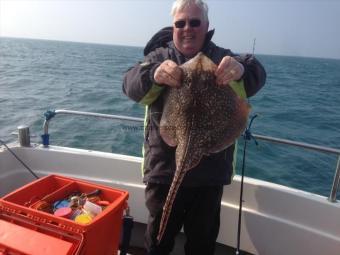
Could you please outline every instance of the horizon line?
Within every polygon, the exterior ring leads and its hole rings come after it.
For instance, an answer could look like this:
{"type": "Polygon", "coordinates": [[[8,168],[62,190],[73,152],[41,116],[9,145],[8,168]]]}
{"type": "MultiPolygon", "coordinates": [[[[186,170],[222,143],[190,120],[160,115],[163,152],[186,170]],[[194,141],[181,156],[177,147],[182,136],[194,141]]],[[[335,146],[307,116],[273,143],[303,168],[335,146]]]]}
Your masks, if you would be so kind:
{"type": "MultiPolygon", "coordinates": [[[[140,48],[142,49],[146,46],[141,46],[135,45],[108,43],[94,42],[65,40],[55,39],[38,38],[26,37],[6,36],[4,36],[0,35],[0,38],[19,39],[35,40],[61,42],[73,43],[86,44],[100,45],[107,46],[129,47],[136,48],[140,48]]],[[[321,59],[340,60],[340,56],[339,58],[335,57],[315,56],[295,55],[283,54],[283,55],[271,53],[255,53],[254,55],[270,56],[287,57],[295,57],[308,58],[321,59]]],[[[240,54],[249,54],[245,52],[246,53],[237,53],[240,54]]]]}

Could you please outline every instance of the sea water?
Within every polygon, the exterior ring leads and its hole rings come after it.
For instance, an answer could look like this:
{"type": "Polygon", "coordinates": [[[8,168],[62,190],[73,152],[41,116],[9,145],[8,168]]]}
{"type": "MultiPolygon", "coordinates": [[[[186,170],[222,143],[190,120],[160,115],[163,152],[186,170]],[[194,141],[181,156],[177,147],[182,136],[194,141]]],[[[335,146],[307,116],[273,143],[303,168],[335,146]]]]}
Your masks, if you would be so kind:
{"type": "MultiPolygon", "coordinates": [[[[0,139],[9,142],[16,139],[11,133],[16,131],[17,126],[24,124],[29,126],[33,142],[40,142],[44,118],[43,113],[48,110],[63,109],[140,117],[144,118],[144,107],[128,99],[122,92],[122,81],[124,73],[130,67],[143,59],[143,49],[138,47],[91,44],[68,42],[8,38],[0,37],[0,139]]],[[[281,56],[257,55],[267,72],[267,82],[263,89],[250,99],[253,115],[257,114],[251,130],[254,134],[259,134],[336,148],[340,148],[340,60],[281,56]]],[[[246,175],[252,177],[328,196],[337,162],[337,156],[259,141],[257,147],[253,141],[249,141],[247,146],[246,175]]],[[[143,125],[139,123],[66,115],[58,115],[51,120],[49,128],[51,144],[65,146],[140,156],[143,139],[143,125]]],[[[239,141],[239,149],[237,172],[240,172],[243,146],[242,137],[239,141]]]]}

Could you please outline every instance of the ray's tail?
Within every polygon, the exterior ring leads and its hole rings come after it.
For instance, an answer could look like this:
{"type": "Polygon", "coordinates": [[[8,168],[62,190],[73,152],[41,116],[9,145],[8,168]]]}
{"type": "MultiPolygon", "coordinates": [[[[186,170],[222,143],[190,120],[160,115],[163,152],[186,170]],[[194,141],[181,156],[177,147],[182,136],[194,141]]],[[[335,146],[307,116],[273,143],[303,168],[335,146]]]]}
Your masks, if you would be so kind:
{"type": "Polygon", "coordinates": [[[171,213],[173,204],[180,185],[182,182],[186,173],[185,171],[176,171],[174,178],[171,185],[164,205],[158,234],[157,239],[159,244],[161,241],[167,226],[168,221],[171,213]]]}

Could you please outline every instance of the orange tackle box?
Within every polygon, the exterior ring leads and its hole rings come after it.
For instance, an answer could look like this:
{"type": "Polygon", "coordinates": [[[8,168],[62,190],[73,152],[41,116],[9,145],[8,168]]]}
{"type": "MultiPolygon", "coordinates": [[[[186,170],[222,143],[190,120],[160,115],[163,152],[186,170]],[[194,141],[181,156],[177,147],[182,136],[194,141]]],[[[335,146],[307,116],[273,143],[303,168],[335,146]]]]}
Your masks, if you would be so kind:
{"type": "Polygon", "coordinates": [[[26,185],[6,195],[0,199],[0,228],[7,230],[0,232],[0,254],[28,254],[32,255],[49,254],[57,254],[64,255],[73,254],[92,255],[97,254],[106,255],[118,254],[119,245],[122,223],[123,212],[127,205],[128,192],[101,185],[95,184],[82,180],[56,175],[49,175],[26,185]],[[109,202],[106,208],[91,221],[87,224],[80,224],[70,219],[56,216],[47,212],[34,209],[31,207],[35,203],[43,201],[50,203],[60,200],[76,192],[85,193],[90,193],[94,190],[100,190],[100,198],[109,202]],[[41,249],[45,243],[49,248],[57,247],[53,253],[39,253],[37,243],[41,243],[41,249]],[[30,245],[24,240],[19,242],[19,236],[30,236],[30,245]],[[28,249],[36,249],[35,253],[28,249]],[[12,249],[13,253],[5,252],[12,249]]]}

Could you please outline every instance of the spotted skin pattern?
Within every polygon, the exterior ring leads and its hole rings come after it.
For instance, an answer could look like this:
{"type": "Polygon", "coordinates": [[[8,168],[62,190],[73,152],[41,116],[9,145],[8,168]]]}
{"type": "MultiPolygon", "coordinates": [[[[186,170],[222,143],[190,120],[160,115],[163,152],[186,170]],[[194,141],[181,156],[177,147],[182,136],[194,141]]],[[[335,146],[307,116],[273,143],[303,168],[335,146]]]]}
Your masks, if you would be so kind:
{"type": "Polygon", "coordinates": [[[211,60],[202,53],[198,53],[194,58],[180,66],[183,72],[183,79],[181,88],[171,88],[167,90],[165,97],[165,103],[160,125],[160,133],[163,140],[170,146],[177,146],[175,155],[176,163],[176,171],[168,194],[164,206],[159,230],[157,238],[158,242],[162,240],[177,192],[182,182],[186,172],[197,166],[203,155],[207,155],[218,152],[230,146],[240,136],[246,125],[250,108],[245,100],[239,98],[230,86],[221,87],[216,84],[214,74],[217,67],[211,60]]]}

